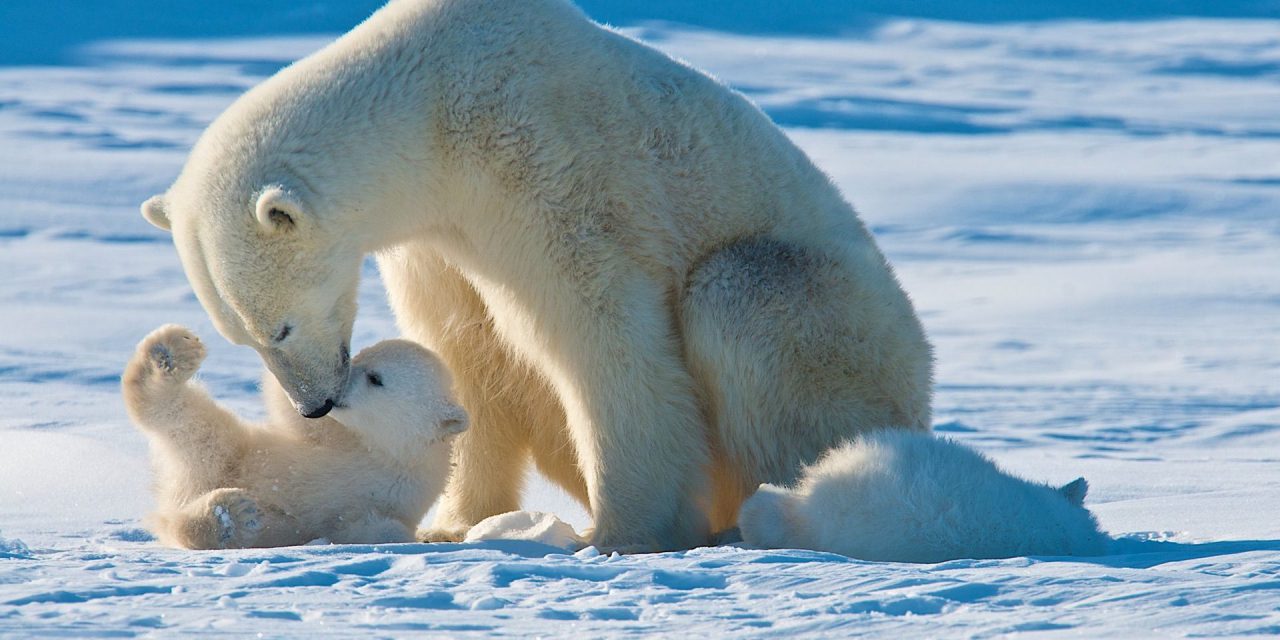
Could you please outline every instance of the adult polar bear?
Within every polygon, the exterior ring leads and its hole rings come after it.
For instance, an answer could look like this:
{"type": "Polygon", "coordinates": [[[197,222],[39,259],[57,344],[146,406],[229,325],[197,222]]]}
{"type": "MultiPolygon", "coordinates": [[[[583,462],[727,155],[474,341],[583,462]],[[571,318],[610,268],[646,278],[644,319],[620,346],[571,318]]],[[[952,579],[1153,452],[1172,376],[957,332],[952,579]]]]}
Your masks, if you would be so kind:
{"type": "Polygon", "coordinates": [[[589,508],[594,520],[593,545],[636,550],[679,548],[704,543],[709,532],[732,525],[740,502],[761,483],[787,484],[835,442],[883,424],[928,429],[932,356],[912,307],[862,223],[826,177],[754,105],[713,79],[593,22],[563,0],[395,0],[347,35],[246,93],[208,128],[170,190],[143,203],[145,218],[172,233],[190,282],[220,332],[231,341],[256,348],[303,415],[320,416],[336,403],[345,386],[361,256],[375,252],[401,332],[440,354],[456,375],[456,390],[474,422],[457,444],[456,470],[427,539],[453,539],[484,517],[517,508],[527,459],[589,508]]]}

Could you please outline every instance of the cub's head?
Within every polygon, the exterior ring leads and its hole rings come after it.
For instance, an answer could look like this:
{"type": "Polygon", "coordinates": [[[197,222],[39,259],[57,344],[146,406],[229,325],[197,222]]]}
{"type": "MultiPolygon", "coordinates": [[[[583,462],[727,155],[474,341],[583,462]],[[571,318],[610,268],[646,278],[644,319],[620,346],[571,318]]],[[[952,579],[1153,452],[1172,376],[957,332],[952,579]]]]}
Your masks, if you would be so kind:
{"type": "Polygon", "coordinates": [[[421,446],[449,440],[466,429],[469,421],[466,413],[451,395],[451,376],[445,367],[432,352],[413,342],[398,339],[382,341],[361,351],[352,361],[350,381],[341,403],[334,407],[331,416],[351,429],[360,433],[370,443],[392,452],[421,450],[421,446]]]}

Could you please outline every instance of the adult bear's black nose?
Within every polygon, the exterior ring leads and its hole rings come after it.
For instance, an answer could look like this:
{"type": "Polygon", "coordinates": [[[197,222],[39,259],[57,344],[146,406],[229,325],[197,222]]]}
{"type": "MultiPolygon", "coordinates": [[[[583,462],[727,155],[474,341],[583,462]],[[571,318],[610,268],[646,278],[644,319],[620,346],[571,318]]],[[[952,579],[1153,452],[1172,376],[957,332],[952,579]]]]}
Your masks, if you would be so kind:
{"type": "Polygon", "coordinates": [[[310,411],[305,411],[301,413],[305,418],[314,419],[322,417],[328,414],[334,406],[334,401],[331,399],[326,399],[323,405],[310,411]]]}

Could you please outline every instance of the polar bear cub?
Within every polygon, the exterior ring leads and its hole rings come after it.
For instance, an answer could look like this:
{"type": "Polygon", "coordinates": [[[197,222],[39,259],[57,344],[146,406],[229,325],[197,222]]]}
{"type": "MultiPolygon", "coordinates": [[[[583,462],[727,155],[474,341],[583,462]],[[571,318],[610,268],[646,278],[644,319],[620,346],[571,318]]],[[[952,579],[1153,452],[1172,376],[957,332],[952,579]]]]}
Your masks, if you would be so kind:
{"type": "Polygon", "coordinates": [[[999,558],[1030,555],[1104,555],[1108,540],[1083,504],[1088,485],[1082,477],[1058,489],[1007,475],[981,453],[927,433],[888,429],[868,434],[831,450],[805,470],[797,486],[789,489],[765,484],[741,507],[739,523],[744,542],[764,548],[788,547],[827,551],[865,560],[932,563],[961,558],[999,558]]]}
{"type": "Polygon", "coordinates": [[[416,526],[442,490],[449,474],[452,439],[467,427],[468,417],[450,394],[451,376],[431,351],[406,340],[387,340],[369,347],[354,357],[344,402],[323,419],[309,420],[299,417],[274,377],[266,373],[263,384],[269,422],[262,426],[248,424],[217,403],[190,379],[206,356],[200,340],[184,327],[169,324],[154,331],[140,343],[122,378],[126,408],[137,427],[149,438],[155,471],[158,506],[148,523],[163,544],[196,549],[263,547],[302,544],[321,537],[340,544],[413,541],[416,526]]]}

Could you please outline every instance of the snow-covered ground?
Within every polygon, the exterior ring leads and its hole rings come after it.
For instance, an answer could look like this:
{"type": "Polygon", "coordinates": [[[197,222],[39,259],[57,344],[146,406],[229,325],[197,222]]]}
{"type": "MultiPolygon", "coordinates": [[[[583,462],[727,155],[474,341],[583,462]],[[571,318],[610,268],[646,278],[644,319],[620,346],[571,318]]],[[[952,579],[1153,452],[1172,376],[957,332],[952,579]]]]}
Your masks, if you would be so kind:
{"type": "MultiPolygon", "coordinates": [[[[718,76],[754,99],[836,180],[873,228],[918,306],[938,353],[935,430],[985,451],[1011,471],[1056,484],[1084,474],[1093,485],[1089,504],[1118,541],[1111,556],[1087,559],[1026,558],[913,565],[859,562],[821,553],[721,547],[646,556],[573,555],[532,543],[305,547],[207,554],[164,549],[140,527],[149,502],[145,445],[126,420],[117,390],[119,372],[139,337],[163,322],[194,327],[212,347],[203,378],[215,393],[245,414],[256,415],[257,356],[220,340],[190,292],[168,238],[141,220],[137,203],[168,185],[202,127],[243,90],[327,41],[323,36],[97,41],[52,66],[0,66],[0,636],[174,635],[201,630],[232,634],[400,636],[416,632],[540,635],[689,634],[986,635],[1038,630],[1085,637],[1280,634],[1280,21],[1184,19],[1140,21],[1092,20],[986,24],[889,18],[848,36],[742,35],[650,23],[627,31],[718,76]]],[[[395,333],[372,266],[363,285],[357,348],[395,333]]],[[[581,529],[586,514],[544,482],[531,483],[525,506],[554,511],[581,529]]]]}

